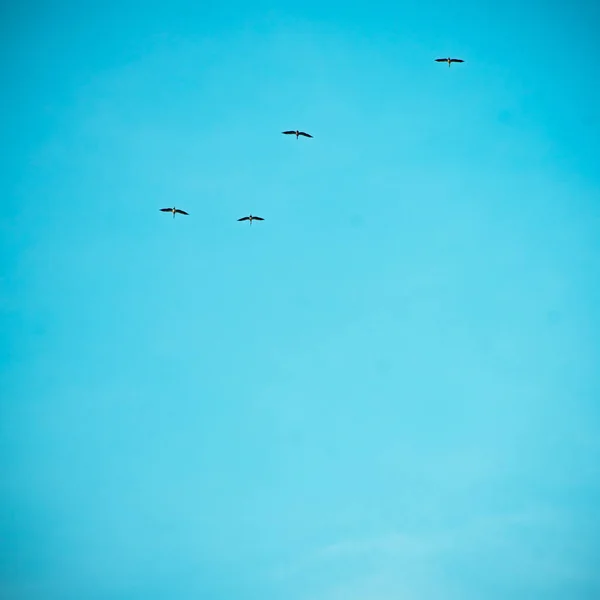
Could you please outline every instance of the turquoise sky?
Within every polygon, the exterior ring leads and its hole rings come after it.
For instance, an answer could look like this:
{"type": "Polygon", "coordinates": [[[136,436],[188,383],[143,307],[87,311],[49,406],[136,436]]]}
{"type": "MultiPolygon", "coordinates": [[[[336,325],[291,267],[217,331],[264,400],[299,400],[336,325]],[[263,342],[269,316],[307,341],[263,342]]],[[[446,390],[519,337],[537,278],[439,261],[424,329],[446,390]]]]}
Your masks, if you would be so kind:
{"type": "Polygon", "coordinates": [[[589,600],[600,598],[600,86],[598,71],[600,6],[591,2],[388,2],[149,2],[12,2],[1,7],[2,133],[0,247],[0,597],[4,600],[589,600]],[[175,205],[191,213],[174,219],[158,209],[175,205]],[[467,61],[449,68],[433,59],[451,55],[467,61]],[[298,140],[280,131],[299,128],[315,136],[298,140]],[[250,213],[267,219],[251,226],[236,219],[250,213]]]}

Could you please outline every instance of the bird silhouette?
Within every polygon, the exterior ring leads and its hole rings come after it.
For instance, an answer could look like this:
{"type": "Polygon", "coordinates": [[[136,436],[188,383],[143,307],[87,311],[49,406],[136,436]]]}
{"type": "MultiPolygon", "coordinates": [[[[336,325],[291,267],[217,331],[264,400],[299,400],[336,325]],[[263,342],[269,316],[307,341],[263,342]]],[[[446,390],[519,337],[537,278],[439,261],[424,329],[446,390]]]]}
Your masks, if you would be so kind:
{"type": "Polygon", "coordinates": [[[285,131],[281,133],[288,135],[292,134],[295,135],[297,140],[299,135],[304,136],[310,138],[314,137],[313,136],[307,133],[296,130],[296,131],[291,130],[289,131],[285,131]]]}
{"type": "Polygon", "coordinates": [[[251,215],[244,217],[238,219],[238,223],[240,221],[249,221],[251,226],[253,220],[261,221],[265,220],[263,218],[251,215]]]}
{"type": "Polygon", "coordinates": [[[449,58],[439,58],[434,60],[437,62],[447,62],[449,67],[450,67],[452,62],[461,63],[465,61],[461,59],[457,59],[448,57],[449,58]]]}
{"type": "Polygon", "coordinates": [[[165,208],[159,209],[160,211],[165,212],[172,212],[173,214],[173,218],[175,218],[175,214],[177,213],[185,215],[189,215],[190,214],[180,209],[174,207],[172,208],[165,208]]]}

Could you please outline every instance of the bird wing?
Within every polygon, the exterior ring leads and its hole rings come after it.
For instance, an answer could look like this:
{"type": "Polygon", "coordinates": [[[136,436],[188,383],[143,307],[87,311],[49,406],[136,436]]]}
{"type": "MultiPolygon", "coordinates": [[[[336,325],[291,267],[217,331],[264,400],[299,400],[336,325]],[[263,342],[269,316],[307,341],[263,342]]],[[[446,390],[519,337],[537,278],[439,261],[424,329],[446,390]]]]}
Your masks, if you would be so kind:
{"type": "Polygon", "coordinates": [[[461,59],[451,59],[450,62],[464,63],[463,62],[465,61],[461,59]]]}
{"type": "Polygon", "coordinates": [[[265,218],[257,217],[253,217],[253,220],[258,220],[263,221],[264,219],[265,218]]]}
{"type": "Polygon", "coordinates": [[[238,221],[244,221],[249,220],[249,217],[245,217],[238,219],[238,221]]]}
{"type": "Polygon", "coordinates": [[[446,58],[439,58],[434,60],[437,62],[447,62],[448,59],[446,58]]]}
{"type": "Polygon", "coordinates": [[[312,138],[313,136],[304,132],[299,132],[299,135],[306,136],[304,137],[312,138]]]}
{"type": "Polygon", "coordinates": [[[163,208],[158,210],[161,210],[159,211],[166,212],[172,212],[173,209],[171,208],[163,208]]]}
{"type": "Polygon", "coordinates": [[[285,131],[281,133],[285,134],[294,134],[297,132],[293,131],[285,131]]]}
{"type": "Polygon", "coordinates": [[[175,212],[178,213],[185,215],[188,215],[189,217],[189,213],[186,212],[180,209],[176,209],[175,212]]]}

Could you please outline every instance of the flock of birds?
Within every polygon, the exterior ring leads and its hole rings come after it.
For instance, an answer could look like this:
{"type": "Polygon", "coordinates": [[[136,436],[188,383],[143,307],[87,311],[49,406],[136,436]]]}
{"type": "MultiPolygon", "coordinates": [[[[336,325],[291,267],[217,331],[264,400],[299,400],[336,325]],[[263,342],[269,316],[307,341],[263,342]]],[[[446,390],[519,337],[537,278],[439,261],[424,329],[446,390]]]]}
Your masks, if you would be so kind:
{"type": "MultiPolygon", "coordinates": [[[[305,132],[297,130],[282,131],[282,134],[287,135],[295,135],[297,140],[301,136],[309,138],[313,138],[313,136],[305,132]]],[[[172,213],[174,219],[176,214],[189,215],[189,213],[175,207],[158,209],[163,212],[168,212],[172,213]]],[[[465,60],[449,57],[447,58],[441,58],[435,59],[435,62],[446,62],[450,68],[451,63],[463,63],[465,60]]],[[[239,218],[237,222],[245,221],[249,221],[250,225],[252,225],[252,221],[262,221],[265,219],[258,216],[254,216],[250,214],[250,215],[239,218]]]]}
{"type": "MultiPolygon", "coordinates": [[[[309,138],[313,138],[313,136],[305,132],[297,130],[288,130],[288,131],[281,132],[286,135],[295,135],[297,140],[299,136],[303,136],[309,138]]],[[[158,210],[164,212],[168,212],[172,213],[174,219],[176,214],[189,215],[189,213],[175,207],[170,208],[163,208],[158,210]]],[[[265,219],[258,216],[254,216],[250,214],[250,215],[239,218],[238,221],[249,221],[250,225],[252,225],[252,221],[262,221],[265,219]]]]}

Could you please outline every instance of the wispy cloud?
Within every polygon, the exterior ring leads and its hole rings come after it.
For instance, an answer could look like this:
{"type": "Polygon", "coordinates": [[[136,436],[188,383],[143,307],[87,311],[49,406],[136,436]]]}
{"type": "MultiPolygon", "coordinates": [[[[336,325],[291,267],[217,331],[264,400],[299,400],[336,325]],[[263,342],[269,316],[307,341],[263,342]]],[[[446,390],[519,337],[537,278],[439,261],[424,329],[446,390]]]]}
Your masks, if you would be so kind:
{"type": "Polygon", "coordinates": [[[440,540],[434,541],[421,536],[393,533],[389,533],[375,538],[359,540],[346,540],[335,542],[318,550],[315,554],[323,560],[333,560],[347,557],[367,554],[371,555],[375,554],[380,555],[388,554],[407,553],[415,555],[422,555],[442,550],[440,540]]]}
{"type": "Polygon", "coordinates": [[[481,590],[481,585],[493,587],[504,581],[525,580],[542,590],[550,586],[571,585],[589,587],[600,583],[594,569],[579,558],[586,555],[586,548],[574,548],[561,543],[576,537],[569,522],[569,515],[551,508],[540,507],[516,512],[492,514],[469,519],[455,527],[420,533],[405,533],[392,531],[371,537],[341,539],[318,548],[308,555],[272,574],[277,579],[319,580],[321,589],[327,589],[320,598],[330,600],[366,597],[386,600],[390,598],[468,598],[473,577],[481,581],[473,589],[481,590]],[[473,559],[477,555],[481,570],[473,572],[473,559]],[[495,571],[490,571],[485,567],[494,564],[495,571]]]}

